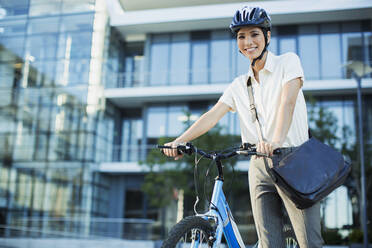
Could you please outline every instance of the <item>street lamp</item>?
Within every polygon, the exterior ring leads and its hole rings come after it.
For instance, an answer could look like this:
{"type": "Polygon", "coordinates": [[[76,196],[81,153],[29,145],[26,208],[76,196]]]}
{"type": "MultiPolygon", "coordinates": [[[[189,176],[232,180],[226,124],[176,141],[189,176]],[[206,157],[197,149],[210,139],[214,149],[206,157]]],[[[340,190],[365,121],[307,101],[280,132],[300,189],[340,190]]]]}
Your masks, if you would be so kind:
{"type": "Polygon", "coordinates": [[[356,79],[357,83],[357,91],[358,113],[359,140],[360,146],[360,150],[361,172],[361,211],[362,219],[363,241],[363,247],[366,248],[368,247],[367,226],[366,203],[365,180],[364,152],[363,142],[362,111],[361,88],[361,81],[362,77],[372,72],[372,68],[360,61],[349,61],[345,66],[352,71],[352,76],[356,79]]]}

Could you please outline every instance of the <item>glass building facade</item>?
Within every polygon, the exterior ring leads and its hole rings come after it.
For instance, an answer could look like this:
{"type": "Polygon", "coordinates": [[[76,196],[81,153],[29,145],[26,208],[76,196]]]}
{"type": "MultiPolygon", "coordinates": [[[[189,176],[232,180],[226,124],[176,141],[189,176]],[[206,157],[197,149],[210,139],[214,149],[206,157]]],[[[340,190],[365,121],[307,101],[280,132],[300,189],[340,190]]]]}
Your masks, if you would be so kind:
{"type": "Polygon", "coordinates": [[[92,226],[88,219],[92,217],[105,217],[108,202],[107,195],[108,185],[103,176],[96,169],[98,162],[111,159],[113,151],[113,117],[108,111],[104,111],[104,104],[100,97],[102,87],[97,70],[103,65],[104,50],[107,28],[107,15],[102,1],[88,0],[83,1],[59,0],[50,1],[37,0],[9,1],[4,0],[0,2],[0,93],[2,100],[0,106],[0,211],[1,236],[37,236],[63,232],[88,234],[92,226]]]}
{"type": "MultiPolygon", "coordinates": [[[[143,39],[128,41],[119,28],[110,26],[104,0],[0,0],[0,233],[2,237],[95,237],[108,236],[127,239],[161,239],[164,235],[163,230],[173,225],[177,202],[164,209],[150,207],[148,197],[141,190],[146,172],[131,168],[144,159],[161,137],[176,137],[192,122],[213,106],[219,98],[170,100],[166,98],[154,101],[148,100],[135,104],[120,105],[104,96],[105,90],[149,90],[160,87],[179,87],[229,84],[236,76],[247,72],[250,63],[238,51],[235,39],[225,28],[199,31],[145,33],[143,39]],[[106,171],[102,169],[107,164],[120,166],[118,171],[106,171]]],[[[317,110],[322,106],[330,111],[337,120],[334,134],[338,138],[335,144],[340,149],[345,142],[351,147],[357,143],[356,100],[354,93],[338,91],[337,84],[351,81],[353,74],[342,66],[351,60],[359,60],[372,66],[372,19],[291,25],[278,25],[273,27],[269,50],[276,54],[294,52],[299,55],[305,72],[306,83],[320,81],[334,84],[328,92],[305,92],[308,98],[314,93],[316,104],[308,107],[317,110]],[[345,126],[351,131],[346,135],[345,126]]],[[[347,226],[359,226],[358,200],[354,200],[355,194],[347,186],[339,188],[321,207],[324,227],[341,229],[347,226]]],[[[232,201],[234,213],[244,234],[255,233],[248,194],[232,201]]],[[[363,96],[363,110],[366,151],[372,153],[372,98],[369,90],[363,96]]],[[[222,134],[240,135],[238,116],[229,112],[220,122],[222,134]]],[[[191,212],[193,199],[185,203],[185,214],[191,212]]],[[[362,79],[371,82],[372,75],[368,74],[362,79]]],[[[246,172],[241,172],[246,184],[246,172]]],[[[255,240],[247,238],[248,245],[255,240]]],[[[365,166],[372,166],[368,159],[365,166]]]]}

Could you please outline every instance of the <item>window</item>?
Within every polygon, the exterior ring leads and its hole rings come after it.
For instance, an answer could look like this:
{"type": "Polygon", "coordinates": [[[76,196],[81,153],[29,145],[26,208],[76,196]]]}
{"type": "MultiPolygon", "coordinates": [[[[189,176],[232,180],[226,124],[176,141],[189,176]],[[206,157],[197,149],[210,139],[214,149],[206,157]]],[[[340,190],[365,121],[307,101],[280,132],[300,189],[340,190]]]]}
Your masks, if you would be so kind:
{"type": "Polygon", "coordinates": [[[209,67],[208,62],[209,54],[208,50],[209,36],[209,32],[202,31],[200,32],[194,32],[191,37],[192,39],[192,62],[191,60],[192,66],[192,76],[191,78],[192,84],[208,84],[208,75],[209,67]]]}
{"type": "Polygon", "coordinates": [[[142,139],[143,127],[143,123],[142,119],[134,119],[128,118],[130,119],[125,119],[123,120],[122,131],[121,160],[124,161],[137,161],[140,159],[142,139]]]}
{"type": "Polygon", "coordinates": [[[296,39],[297,33],[297,26],[282,26],[278,29],[279,43],[279,53],[282,54],[289,52],[292,52],[297,53],[296,39]]]}
{"type": "Polygon", "coordinates": [[[150,85],[166,85],[168,81],[169,59],[169,35],[153,35],[153,42],[151,45],[151,56],[150,61],[151,59],[150,72],[150,85]]]}
{"type": "Polygon", "coordinates": [[[187,84],[189,80],[189,71],[190,49],[190,39],[188,33],[182,33],[178,34],[173,34],[172,37],[171,49],[170,66],[170,84],[176,85],[179,84],[187,84]]]}
{"type": "Polygon", "coordinates": [[[321,52],[321,73],[322,79],[334,79],[342,77],[341,48],[341,44],[340,33],[338,24],[321,24],[320,27],[321,34],[320,38],[321,52]]]}
{"type": "MultiPolygon", "coordinates": [[[[341,27],[342,29],[342,55],[343,63],[341,64],[346,64],[350,61],[363,61],[363,42],[361,30],[361,22],[349,22],[347,23],[343,23],[341,27]]],[[[347,78],[352,78],[351,70],[344,69],[345,72],[344,77],[347,78]]]]}
{"type": "Polygon", "coordinates": [[[212,31],[211,48],[211,83],[227,83],[230,79],[230,72],[231,68],[230,63],[231,60],[230,55],[230,34],[226,31],[212,31]]]}
{"type": "Polygon", "coordinates": [[[240,53],[235,38],[232,41],[232,47],[233,66],[236,70],[237,71],[233,73],[234,78],[240,75],[248,73],[248,72],[250,65],[250,60],[240,53]]]}
{"type": "Polygon", "coordinates": [[[155,107],[150,107],[148,108],[147,121],[147,137],[152,138],[156,138],[161,137],[166,135],[166,111],[167,111],[166,107],[161,106],[157,106],[155,107]]]}
{"type": "Polygon", "coordinates": [[[182,133],[185,129],[187,121],[188,121],[186,116],[187,112],[186,108],[183,106],[170,106],[168,110],[168,119],[167,126],[168,126],[166,134],[171,137],[176,137],[182,133]]]}
{"type": "Polygon", "coordinates": [[[268,50],[277,55],[278,55],[278,38],[277,29],[276,27],[272,27],[271,34],[270,44],[269,45],[268,50]]]}
{"type": "Polygon", "coordinates": [[[299,53],[305,74],[305,78],[309,80],[320,79],[320,75],[319,52],[320,54],[319,47],[319,42],[318,29],[317,25],[305,25],[299,27],[299,53]]]}

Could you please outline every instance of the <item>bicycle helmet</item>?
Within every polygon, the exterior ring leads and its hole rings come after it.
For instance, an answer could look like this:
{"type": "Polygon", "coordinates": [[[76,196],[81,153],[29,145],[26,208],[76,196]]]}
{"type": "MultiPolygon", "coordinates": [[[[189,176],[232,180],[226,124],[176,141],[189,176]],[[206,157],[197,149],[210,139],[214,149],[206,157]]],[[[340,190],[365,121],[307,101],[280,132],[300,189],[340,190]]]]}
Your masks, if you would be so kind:
{"type": "Polygon", "coordinates": [[[257,60],[262,58],[267,49],[268,43],[267,32],[271,30],[271,19],[265,10],[259,7],[248,7],[246,6],[241,9],[237,10],[230,25],[230,30],[235,34],[237,34],[240,28],[246,26],[254,26],[259,27],[262,29],[265,39],[265,46],[262,52],[259,57],[255,58],[252,62],[252,67],[257,60]]]}

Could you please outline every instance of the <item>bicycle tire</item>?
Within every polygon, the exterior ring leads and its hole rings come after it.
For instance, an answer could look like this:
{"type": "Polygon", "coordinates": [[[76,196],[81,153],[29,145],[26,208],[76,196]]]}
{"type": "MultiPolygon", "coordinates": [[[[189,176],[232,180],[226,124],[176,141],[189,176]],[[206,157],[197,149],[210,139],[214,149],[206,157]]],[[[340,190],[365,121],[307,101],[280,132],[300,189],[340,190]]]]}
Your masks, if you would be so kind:
{"type": "Polygon", "coordinates": [[[198,247],[208,247],[208,241],[210,237],[214,238],[214,230],[210,223],[206,220],[200,217],[196,216],[191,216],[185,218],[178,223],[172,228],[167,237],[162,244],[161,248],[168,248],[185,247],[184,243],[185,244],[190,243],[192,238],[193,232],[199,231],[200,235],[200,240],[202,245],[198,247]]]}
{"type": "Polygon", "coordinates": [[[299,246],[294,232],[293,229],[288,229],[284,231],[285,242],[286,248],[299,248],[299,246]]]}

